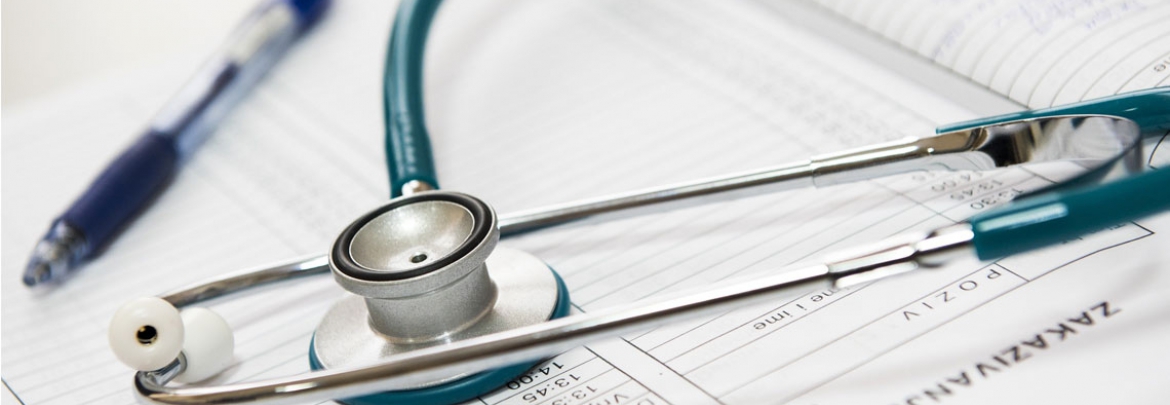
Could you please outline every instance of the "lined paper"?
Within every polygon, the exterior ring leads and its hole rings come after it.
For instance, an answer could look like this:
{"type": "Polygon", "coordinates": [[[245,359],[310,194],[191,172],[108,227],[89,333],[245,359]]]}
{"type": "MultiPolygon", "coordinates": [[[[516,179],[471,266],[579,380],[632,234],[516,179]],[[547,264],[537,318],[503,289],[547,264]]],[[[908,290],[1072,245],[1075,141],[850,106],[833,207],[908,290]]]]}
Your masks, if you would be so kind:
{"type": "MultiPolygon", "coordinates": [[[[451,2],[439,13],[427,57],[427,106],[443,188],[471,193],[494,205],[499,213],[785,162],[867,143],[931,133],[934,125],[973,117],[940,94],[793,25],[777,8],[753,3],[529,1],[506,4],[451,2]]],[[[1116,358],[1166,359],[1166,253],[1160,251],[1170,219],[1165,216],[1113,228],[1049,250],[990,263],[968,261],[907,277],[842,290],[794,292],[789,298],[572,349],[471,404],[610,404],[918,402],[943,383],[949,403],[981,403],[1029,398],[1069,399],[1063,387],[1093,379],[1127,386],[1129,399],[1156,398],[1162,387],[1147,382],[1157,362],[1119,363],[1116,358]],[[948,379],[1058,322],[1078,328],[1078,333],[1025,363],[1002,366],[997,377],[958,387],[948,379]],[[1066,321],[1102,302],[1122,311],[1087,328],[1066,321]],[[1070,364],[1100,367],[1091,373],[1070,364]]],[[[31,293],[15,282],[3,282],[3,380],[23,404],[134,404],[130,370],[116,363],[106,347],[106,323],[116,307],[129,298],[165,292],[200,280],[294,256],[323,252],[349,221],[383,201],[387,193],[381,148],[380,74],[392,4],[339,2],[323,22],[221,127],[150,210],[101,257],[54,291],[31,293]]],[[[920,173],[817,190],[792,191],[605,223],[587,222],[507,238],[501,243],[535,253],[559,272],[569,285],[575,314],[783,270],[788,265],[896,233],[948,225],[1057,180],[1052,174],[1014,169],[987,173],[920,173]]],[[[44,225],[135,132],[186,68],[167,66],[4,115],[3,279],[15,280],[44,225]],[[38,171],[51,158],[64,162],[54,171],[38,171]]],[[[212,383],[258,380],[308,371],[306,353],[314,326],[343,291],[324,276],[210,304],[236,330],[236,362],[212,383]]],[[[846,15],[878,15],[882,7],[842,1],[846,15]]],[[[1073,398],[1108,398],[1114,389],[1101,387],[1073,398]]]]}
{"type": "Polygon", "coordinates": [[[1081,1],[1077,0],[1006,0],[914,1],[882,0],[861,2],[818,0],[819,4],[929,59],[1016,101],[1034,108],[1045,107],[1165,85],[1170,75],[1170,42],[1163,40],[1170,32],[1170,3],[1154,0],[1081,1]]]}
{"type": "MultiPolygon", "coordinates": [[[[382,44],[367,32],[385,32],[394,5],[338,3],[312,34],[300,42],[220,127],[175,179],[171,187],[101,256],[57,289],[31,293],[17,281],[27,254],[48,223],[78,193],[109,158],[130,141],[194,66],[159,66],[132,73],[15,112],[5,109],[4,142],[3,379],[23,404],[134,404],[131,386],[132,372],[117,362],[107,347],[106,329],[113,310],[135,296],[159,294],[213,277],[283,259],[321,252],[347,222],[385,199],[384,172],[380,144],[380,107],[374,102],[379,96],[382,44]]],[[[293,374],[309,370],[304,356],[314,326],[341,291],[325,278],[290,284],[265,294],[249,295],[212,305],[235,329],[236,363],[215,381],[226,382],[293,374]]]]}

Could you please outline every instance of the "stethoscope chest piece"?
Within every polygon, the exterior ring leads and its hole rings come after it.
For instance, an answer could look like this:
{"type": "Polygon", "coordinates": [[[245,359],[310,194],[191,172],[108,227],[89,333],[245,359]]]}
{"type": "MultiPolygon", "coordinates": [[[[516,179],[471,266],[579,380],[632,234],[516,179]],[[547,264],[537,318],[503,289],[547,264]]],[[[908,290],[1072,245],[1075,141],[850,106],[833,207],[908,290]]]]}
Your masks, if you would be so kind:
{"type": "MultiPolygon", "coordinates": [[[[398,198],[356,220],[338,238],[330,253],[330,262],[336,282],[354,295],[342,299],[331,309],[316,330],[309,354],[314,370],[360,365],[393,355],[532,325],[568,314],[568,295],[562,281],[544,262],[522,251],[495,247],[500,235],[494,211],[483,201],[461,193],[434,191],[398,198]]],[[[399,402],[449,402],[469,399],[498,387],[530,368],[532,363],[472,374],[464,372],[437,379],[410,381],[386,387],[387,392],[346,400],[352,404],[399,402]]]]}

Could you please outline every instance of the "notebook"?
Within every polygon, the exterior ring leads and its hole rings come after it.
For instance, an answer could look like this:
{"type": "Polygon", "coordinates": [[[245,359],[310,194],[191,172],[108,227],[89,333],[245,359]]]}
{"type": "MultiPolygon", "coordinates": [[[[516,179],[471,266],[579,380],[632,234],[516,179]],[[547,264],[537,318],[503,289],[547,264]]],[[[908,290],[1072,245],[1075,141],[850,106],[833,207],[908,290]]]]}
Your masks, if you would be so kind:
{"type": "MultiPolygon", "coordinates": [[[[909,136],[929,135],[938,124],[1168,84],[1170,3],[1150,1],[975,0],[791,1],[742,2],[659,1],[449,2],[439,12],[427,54],[426,104],[442,188],[476,194],[504,214],[555,203],[788,162],[816,154],[909,136]]],[[[48,223],[139,130],[194,66],[151,65],[3,113],[2,307],[0,376],[12,400],[25,404],[135,404],[131,370],[117,363],[106,346],[106,326],[115,308],[135,296],[162,294],[213,277],[326,250],[343,226],[389,197],[382,153],[381,71],[394,4],[335,1],[334,8],[217,130],[159,199],[99,258],[56,289],[29,291],[17,281],[28,252],[48,223]]],[[[941,268],[846,289],[803,291],[781,300],[590,344],[555,357],[472,404],[655,404],[854,403],[917,404],[1157,402],[1166,396],[1163,365],[1170,355],[1168,215],[1115,226],[1049,249],[989,263],[965,260],[941,268]]],[[[501,244],[536,254],[565,277],[576,313],[710,287],[717,283],[784,271],[786,266],[894,234],[950,224],[1055,181],[1046,173],[1018,168],[984,173],[923,172],[813,190],[798,190],[607,222],[587,221],[504,239],[501,244]]],[[[252,381],[307,372],[309,339],[329,306],[345,294],[327,276],[209,303],[235,329],[235,361],[209,384],[252,381]]],[[[1153,137],[1146,144],[1147,165],[1165,165],[1168,151],[1153,137]]]]}

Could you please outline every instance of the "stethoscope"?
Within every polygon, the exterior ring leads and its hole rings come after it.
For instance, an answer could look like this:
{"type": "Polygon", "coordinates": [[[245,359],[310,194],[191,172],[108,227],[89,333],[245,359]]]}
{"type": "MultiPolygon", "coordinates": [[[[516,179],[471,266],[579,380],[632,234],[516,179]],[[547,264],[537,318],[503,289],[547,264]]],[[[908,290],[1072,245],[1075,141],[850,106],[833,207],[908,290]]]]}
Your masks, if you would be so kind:
{"type": "Polygon", "coordinates": [[[422,56],[427,33],[439,0],[404,0],[400,6],[391,35],[385,85],[388,165],[394,199],[354,221],[339,235],[328,254],[222,278],[164,296],[135,299],[115,312],[108,335],[117,358],[136,370],[135,389],[144,402],[166,404],[215,404],[339,399],[348,404],[457,403],[495,390],[546,358],[592,341],[770,300],[794,290],[855,285],[973,255],[984,261],[1035,249],[1170,208],[1170,169],[1137,174],[1142,138],[1170,131],[1170,88],[1158,88],[1059,107],[993,117],[941,127],[935,136],[905,140],[816,157],[802,162],[502,216],[475,196],[439,190],[422,110],[422,56]],[[689,295],[569,316],[569,292],[557,273],[533,255],[496,245],[500,237],[579,219],[634,215],[649,208],[656,211],[800,187],[828,185],[926,169],[985,170],[1022,165],[1068,164],[1084,168],[1069,180],[1003,207],[933,231],[902,235],[806,266],[689,295]],[[336,303],[316,329],[308,355],[313,372],[297,376],[219,386],[167,386],[172,381],[195,384],[230,366],[233,346],[231,330],[221,316],[192,304],[270,283],[330,272],[350,295],[336,303]]]}

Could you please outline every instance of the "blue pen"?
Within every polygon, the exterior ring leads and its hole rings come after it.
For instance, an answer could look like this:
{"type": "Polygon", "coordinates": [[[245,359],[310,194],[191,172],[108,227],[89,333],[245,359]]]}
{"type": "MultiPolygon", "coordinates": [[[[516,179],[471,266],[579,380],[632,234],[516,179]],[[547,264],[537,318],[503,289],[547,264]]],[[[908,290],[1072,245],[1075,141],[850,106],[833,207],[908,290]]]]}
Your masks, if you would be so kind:
{"type": "Polygon", "coordinates": [[[145,134],[113,161],[66,211],[53,222],[48,232],[36,246],[24,273],[23,282],[31,286],[60,278],[105,247],[121,229],[130,223],[169,182],[179,165],[186,160],[224,116],[263,75],[303,32],[310,28],[328,5],[329,0],[271,0],[263,3],[253,10],[216,53],[152,120],[145,134]]]}

